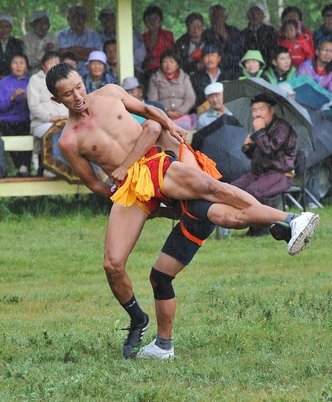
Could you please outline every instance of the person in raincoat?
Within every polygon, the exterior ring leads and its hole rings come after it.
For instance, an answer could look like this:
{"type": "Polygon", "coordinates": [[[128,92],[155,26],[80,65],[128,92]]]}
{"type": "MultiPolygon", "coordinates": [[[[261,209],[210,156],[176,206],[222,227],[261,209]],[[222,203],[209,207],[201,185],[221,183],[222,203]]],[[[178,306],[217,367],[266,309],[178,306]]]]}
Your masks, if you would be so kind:
{"type": "Polygon", "coordinates": [[[258,50],[248,50],[245,54],[241,60],[239,64],[242,69],[242,76],[239,77],[239,79],[243,79],[256,77],[257,78],[262,76],[265,70],[266,63],[265,62],[260,51],[258,50]]]}

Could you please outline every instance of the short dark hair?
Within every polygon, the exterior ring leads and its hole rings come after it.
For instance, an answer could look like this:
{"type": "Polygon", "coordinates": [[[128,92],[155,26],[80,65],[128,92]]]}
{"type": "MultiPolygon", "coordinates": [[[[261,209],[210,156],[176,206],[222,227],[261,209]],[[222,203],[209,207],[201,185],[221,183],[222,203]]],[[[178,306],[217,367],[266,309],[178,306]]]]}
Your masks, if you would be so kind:
{"type": "Polygon", "coordinates": [[[185,23],[188,28],[192,22],[196,20],[199,20],[204,26],[204,20],[203,16],[199,13],[195,12],[188,14],[185,20],[185,23]]]}
{"type": "Polygon", "coordinates": [[[322,13],[323,18],[325,14],[332,11],[332,4],[330,4],[332,3],[328,4],[323,8],[322,13]]]}
{"type": "Polygon", "coordinates": [[[168,50],[163,51],[160,57],[160,65],[161,65],[164,59],[168,57],[170,57],[174,59],[178,64],[179,66],[179,60],[178,56],[175,51],[171,49],[166,49],[168,50]]]}
{"type": "Polygon", "coordinates": [[[68,51],[63,53],[62,52],[60,60],[63,62],[65,58],[70,59],[76,62],[77,63],[79,62],[78,58],[75,53],[71,52],[72,51],[68,51]]]}
{"type": "Polygon", "coordinates": [[[117,43],[116,39],[109,39],[107,40],[106,40],[103,46],[103,52],[106,53],[106,49],[108,45],[112,44],[116,44],[117,43]]]}
{"type": "Polygon", "coordinates": [[[289,53],[289,49],[287,47],[281,46],[279,46],[273,51],[272,56],[272,60],[277,60],[278,56],[283,53],[289,53]]]}
{"type": "Polygon", "coordinates": [[[290,19],[285,21],[284,21],[282,25],[282,29],[283,33],[284,31],[286,27],[286,26],[291,25],[295,28],[297,32],[297,37],[298,35],[298,22],[294,19],[290,19]]]}
{"type": "Polygon", "coordinates": [[[276,104],[277,103],[275,98],[271,95],[268,93],[260,93],[251,98],[251,106],[256,103],[260,103],[261,102],[266,103],[271,106],[274,107],[276,104]]]}
{"type": "Polygon", "coordinates": [[[281,15],[281,20],[283,20],[286,16],[286,15],[290,13],[295,12],[299,15],[299,20],[302,21],[302,13],[301,11],[298,7],[294,6],[287,6],[283,11],[281,15]]]}
{"type": "Polygon", "coordinates": [[[143,21],[145,22],[147,16],[154,14],[157,14],[162,22],[163,20],[163,13],[161,8],[157,6],[149,6],[144,10],[143,17],[143,21]]]}
{"type": "Polygon", "coordinates": [[[26,61],[27,69],[29,68],[29,62],[27,57],[24,53],[20,52],[17,52],[12,55],[10,59],[10,63],[9,63],[10,65],[15,57],[20,57],[24,59],[26,61]]]}
{"type": "Polygon", "coordinates": [[[60,61],[61,57],[61,54],[59,52],[52,50],[47,52],[43,55],[43,56],[41,60],[41,65],[42,65],[47,61],[54,58],[58,57],[60,61]]]}
{"type": "Polygon", "coordinates": [[[71,65],[67,63],[60,63],[50,68],[46,75],[46,85],[48,89],[52,94],[56,96],[57,94],[56,84],[60,81],[68,78],[69,74],[73,72],[77,72],[77,70],[71,65]]]}

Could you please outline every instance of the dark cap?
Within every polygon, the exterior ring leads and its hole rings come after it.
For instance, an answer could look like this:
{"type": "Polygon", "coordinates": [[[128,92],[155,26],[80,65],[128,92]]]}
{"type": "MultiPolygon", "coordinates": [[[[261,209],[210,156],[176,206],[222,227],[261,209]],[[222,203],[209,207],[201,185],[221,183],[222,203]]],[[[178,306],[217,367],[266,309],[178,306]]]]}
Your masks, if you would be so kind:
{"type": "Polygon", "coordinates": [[[267,93],[261,93],[251,98],[251,105],[262,102],[269,104],[271,106],[275,106],[277,102],[276,101],[274,97],[267,93]]]}
{"type": "Polygon", "coordinates": [[[206,54],[213,53],[220,53],[217,45],[213,44],[206,44],[202,49],[202,57],[206,55],[206,54]]]}

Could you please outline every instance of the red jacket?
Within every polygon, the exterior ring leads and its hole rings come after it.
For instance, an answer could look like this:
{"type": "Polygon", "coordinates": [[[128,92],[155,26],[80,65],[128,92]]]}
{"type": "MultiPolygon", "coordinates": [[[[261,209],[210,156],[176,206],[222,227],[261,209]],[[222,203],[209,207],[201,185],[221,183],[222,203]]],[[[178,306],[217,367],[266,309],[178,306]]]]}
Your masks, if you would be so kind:
{"type": "Polygon", "coordinates": [[[142,35],[145,44],[146,50],[146,54],[145,58],[143,62],[143,69],[146,70],[155,69],[160,67],[160,57],[163,51],[174,48],[175,41],[174,40],[174,36],[172,32],[164,29],[160,29],[158,41],[156,45],[152,50],[152,55],[151,50],[149,36],[148,32],[144,32],[142,35]]]}
{"type": "Polygon", "coordinates": [[[314,57],[314,52],[311,48],[308,41],[308,37],[305,35],[299,35],[295,41],[291,41],[286,39],[281,42],[281,46],[288,48],[293,65],[297,68],[303,62],[313,57],[314,57]]]}

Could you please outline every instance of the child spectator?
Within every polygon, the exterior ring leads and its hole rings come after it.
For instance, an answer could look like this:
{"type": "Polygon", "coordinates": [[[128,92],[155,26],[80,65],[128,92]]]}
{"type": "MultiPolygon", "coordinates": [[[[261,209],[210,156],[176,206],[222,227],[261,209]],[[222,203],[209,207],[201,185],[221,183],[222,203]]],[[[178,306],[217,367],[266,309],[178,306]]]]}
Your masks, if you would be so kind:
{"type": "MultiPolygon", "coordinates": [[[[28,61],[25,55],[20,54],[18,55],[13,55],[10,62],[10,67],[11,73],[0,81],[0,132],[5,136],[30,135],[30,122],[26,91],[29,80],[27,75],[28,61]]],[[[17,176],[25,177],[30,175],[30,171],[32,154],[31,152],[11,152],[10,154],[17,170],[17,176]]]]}
{"type": "Polygon", "coordinates": [[[245,54],[241,60],[239,64],[242,69],[242,74],[244,74],[238,78],[241,79],[256,77],[261,77],[264,71],[266,65],[261,53],[259,50],[248,50],[245,54]]]}
{"type": "Polygon", "coordinates": [[[101,51],[94,51],[90,53],[89,58],[87,62],[89,72],[84,78],[83,76],[83,81],[85,85],[87,93],[91,93],[107,84],[115,82],[115,78],[112,72],[107,69],[107,58],[105,53],[101,51]]]}
{"type": "Polygon", "coordinates": [[[291,19],[285,21],[282,26],[282,35],[285,39],[281,42],[281,46],[283,46],[289,49],[290,55],[292,62],[293,66],[297,67],[303,62],[308,59],[312,58],[314,55],[313,49],[309,46],[309,39],[307,35],[298,33],[298,25],[297,20],[291,19]]]}
{"type": "Polygon", "coordinates": [[[61,54],[61,56],[60,61],[66,63],[70,64],[71,65],[77,70],[78,70],[78,59],[76,55],[72,52],[68,51],[61,54]]]}
{"type": "Polygon", "coordinates": [[[290,79],[296,76],[297,70],[292,64],[290,54],[288,48],[279,46],[273,56],[272,62],[272,66],[267,69],[261,77],[273,85],[276,85],[280,83],[290,79]]]}

